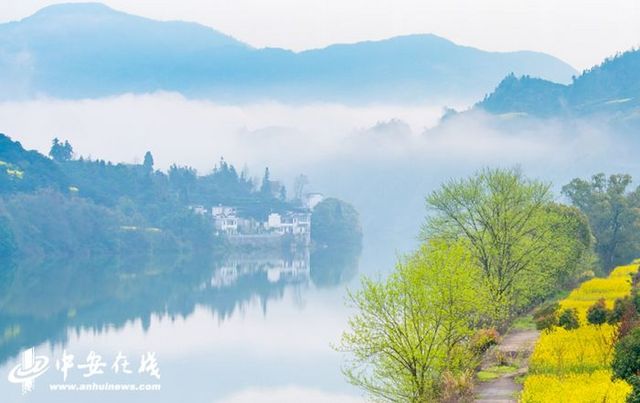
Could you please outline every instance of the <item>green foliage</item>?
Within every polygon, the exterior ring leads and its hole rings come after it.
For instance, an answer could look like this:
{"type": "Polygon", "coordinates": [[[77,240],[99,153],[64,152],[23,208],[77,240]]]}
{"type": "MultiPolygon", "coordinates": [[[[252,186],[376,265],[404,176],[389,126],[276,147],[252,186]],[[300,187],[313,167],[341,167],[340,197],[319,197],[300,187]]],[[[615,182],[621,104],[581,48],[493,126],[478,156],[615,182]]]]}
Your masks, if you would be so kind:
{"type": "Polygon", "coordinates": [[[592,306],[588,308],[587,313],[587,321],[591,324],[597,325],[601,325],[607,322],[612,312],[606,307],[606,303],[603,297],[601,299],[595,302],[592,306]]]}
{"type": "Polygon", "coordinates": [[[635,328],[627,335],[620,340],[615,345],[612,366],[614,377],[628,381],[631,383],[633,377],[640,373],[640,328],[635,328]]]}
{"type": "Polygon", "coordinates": [[[53,138],[52,145],[49,154],[50,157],[59,162],[70,161],[73,157],[73,149],[69,142],[65,140],[65,143],[60,142],[58,138],[53,138]]]}
{"type": "Polygon", "coordinates": [[[7,219],[4,217],[0,216],[0,259],[6,262],[12,256],[15,251],[16,247],[14,236],[7,219]]]}
{"type": "Polygon", "coordinates": [[[144,156],[143,167],[145,171],[145,172],[149,174],[153,172],[154,163],[154,159],[150,151],[147,151],[144,156]]]}
{"type": "Polygon", "coordinates": [[[632,181],[631,176],[622,174],[612,175],[608,178],[603,174],[593,175],[590,181],[575,179],[565,186],[562,191],[565,196],[588,217],[594,235],[596,239],[596,250],[604,269],[609,270],[616,266],[627,263],[640,255],[640,187],[633,192],[627,191],[632,181]]]}
{"type": "Polygon", "coordinates": [[[534,320],[533,315],[529,314],[530,315],[526,315],[518,317],[512,322],[510,329],[518,331],[525,330],[534,330],[538,328],[534,320]]]}
{"type": "Polygon", "coordinates": [[[14,142],[7,136],[0,134],[0,167],[0,195],[18,192],[29,192],[39,188],[47,187],[59,190],[67,189],[69,185],[67,179],[55,162],[35,151],[26,151],[19,142],[14,142]],[[22,173],[19,176],[9,173],[9,171],[22,173]]]}
{"type": "Polygon", "coordinates": [[[357,312],[349,321],[349,330],[343,334],[339,350],[351,353],[349,363],[343,370],[348,380],[353,384],[362,388],[377,400],[417,402],[434,401],[440,393],[441,377],[447,371],[458,373],[473,366],[472,355],[465,343],[473,333],[473,329],[481,320],[487,305],[486,296],[479,285],[483,283],[481,271],[473,262],[466,246],[461,243],[448,244],[442,241],[434,241],[398,264],[397,269],[386,281],[363,280],[361,289],[350,294],[350,301],[357,312]]]}
{"type": "Polygon", "coordinates": [[[555,302],[548,302],[542,305],[535,310],[533,314],[533,319],[535,323],[538,330],[542,330],[549,329],[554,326],[558,325],[558,317],[559,303],[555,302]]]}
{"type": "Polygon", "coordinates": [[[316,246],[322,248],[359,250],[361,248],[362,232],[358,213],[352,205],[334,198],[327,198],[321,202],[314,208],[311,219],[311,234],[312,240],[316,246]]]}
{"type": "Polygon", "coordinates": [[[22,254],[41,253],[58,253],[65,254],[74,249],[100,251],[120,250],[129,253],[145,253],[161,247],[176,250],[209,248],[220,241],[212,238],[211,223],[189,211],[188,206],[194,204],[209,206],[221,204],[238,207],[242,215],[264,219],[269,212],[293,209],[286,201],[263,196],[257,191],[246,173],[238,174],[235,168],[222,159],[209,175],[199,176],[193,168],[172,166],[167,174],[153,169],[153,156],[147,151],[143,164],[114,164],[102,160],[72,159],[73,151],[70,144],[54,140],[50,159],[34,151],[27,151],[4,135],[0,135],[0,192],[10,209],[4,213],[11,223],[9,232],[5,231],[1,239],[8,250],[13,246],[22,254]],[[48,209],[47,202],[59,202],[76,213],[85,212],[88,229],[97,221],[109,226],[109,231],[96,230],[93,234],[81,227],[79,215],[77,234],[65,233],[66,228],[72,231],[64,213],[44,218],[48,209]],[[121,227],[157,228],[161,233],[125,233],[117,229],[121,227]],[[16,206],[24,201],[42,209],[28,215],[16,206]],[[101,245],[82,242],[81,234],[96,242],[99,235],[106,236],[101,245]],[[7,170],[22,172],[21,178],[7,174],[7,170]],[[43,231],[34,233],[31,241],[27,235],[38,228],[43,231]],[[62,231],[58,237],[53,230],[57,225],[62,231]],[[62,249],[55,249],[52,245],[58,245],[62,249]]]}
{"type": "Polygon", "coordinates": [[[610,312],[608,318],[608,323],[613,324],[620,322],[623,318],[627,312],[631,312],[635,311],[635,307],[631,298],[627,296],[623,298],[619,298],[615,300],[613,309],[610,312]]]}
{"type": "Polygon", "coordinates": [[[558,319],[558,325],[566,329],[566,330],[570,330],[577,329],[580,325],[578,317],[577,310],[572,308],[570,309],[565,309],[559,314],[558,319]]]}
{"type": "Polygon", "coordinates": [[[517,79],[513,74],[504,79],[493,92],[478,105],[491,113],[505,113],[516,112],[539,116],[556,116],[566,114],[576,115],[593,113],[614,112],[618,114],[632,111],[638,107],[637,95],[640,91],[640,82],[638,74],[640,70],[640,50],[634,49],[607,59],[601,64],[585,71],[569,85],[565,85],[526,76],[517,79]]]}
{"type": "Polygon", "coordinates": [[[21,253],[32,256],[40,256],[45,254],[70,256],[75,254],[80,256],[104,252],[113,252],[115,247],[114,241],[117,222],[112,212],[85,199],[77,198],[70,198],[58,192],[51,190],[40,190],[33,193],[20,193],[4,199],[4,210],[9,218],[8,225],[14,236],[15,242],[21,253]]]}
{"type": "Polygon", "coordinates": [[[490,367],[482,370],[477,373],[478,381],[484,382],[492,380],[500,377],[506,374],[515,373],[518,369],[518,367],[513,365],[497,365],[499,366],[490,367]]]}
{"type": "Polygon", "coordinates": [[[502,311],[505,317],[552,293],[575,276],[580,265],[586,261],[591,243],[591,238],[586,220],[577,210],[553,204],[548,184],[528,179],[517,169],[486,169],[467,179],[451,181],[427,197],[427,205],[432,213],[424,226],[423,238],[442,237],[446,239],[467,239],[477,264],[481,267],[494,297],[493,305],[502,311]]]}
{"type": "Polygon", "coordinates": [[[477,354],[481,354],[483,353],[492,346],[498,344],[500,339],[500,335],[498,331],[494,328],[486,328],[484,329],[480,329],[475,333],[471,339],[471,343],[470,348],[477,354]]]}

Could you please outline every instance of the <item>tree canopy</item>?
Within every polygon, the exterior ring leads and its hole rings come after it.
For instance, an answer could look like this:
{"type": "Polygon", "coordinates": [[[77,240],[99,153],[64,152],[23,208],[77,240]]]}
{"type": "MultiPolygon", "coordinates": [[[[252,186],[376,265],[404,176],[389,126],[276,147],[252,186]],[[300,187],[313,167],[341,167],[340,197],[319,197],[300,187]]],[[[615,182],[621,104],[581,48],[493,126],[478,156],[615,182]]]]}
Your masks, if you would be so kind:
{"type": "Polygon", "coordinates": [[[640,186],[632,191],[628,190],[633,180],[630,175],[618,174],[607,176],[601,172],[588,180],[576,178],[562,188],[562,193],[589,218],[590,225],[596,240],[596,249],[602,265],[605,270],[609,270],[618,265],[629,262],[640,255],[640,186]]]}

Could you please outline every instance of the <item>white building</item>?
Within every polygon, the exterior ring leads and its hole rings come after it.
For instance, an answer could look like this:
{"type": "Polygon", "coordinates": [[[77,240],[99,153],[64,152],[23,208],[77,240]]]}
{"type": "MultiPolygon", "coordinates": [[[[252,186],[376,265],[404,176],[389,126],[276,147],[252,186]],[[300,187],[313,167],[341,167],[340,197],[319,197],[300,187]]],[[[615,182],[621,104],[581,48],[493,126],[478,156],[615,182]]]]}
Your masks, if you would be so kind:
{"type": "Polygon", "coordinates": [[[265,224],[265,229],[282,234],[305,235],[310,234],[311,217],[311,213],[304,213],[288,212],[283,215],[276,213],[269,214],[267,222],[265,224]]]}
{"type": "Polygon", "coordinates": [[[221,205],[212,207],[212,214],[215,224],[215,228],[220,231],[226,234],[237,234],[238,230],[238,220],[237,211],[234,207],[222,206],[221,205]]]}
{"type": "Polygon", "coordinates": [[[307,193],[304,198],[303,202],[305,207],[311,210],[313,210],[317,204],[318,204],[324,200],[324,195],[321,193],[307,193]]]}

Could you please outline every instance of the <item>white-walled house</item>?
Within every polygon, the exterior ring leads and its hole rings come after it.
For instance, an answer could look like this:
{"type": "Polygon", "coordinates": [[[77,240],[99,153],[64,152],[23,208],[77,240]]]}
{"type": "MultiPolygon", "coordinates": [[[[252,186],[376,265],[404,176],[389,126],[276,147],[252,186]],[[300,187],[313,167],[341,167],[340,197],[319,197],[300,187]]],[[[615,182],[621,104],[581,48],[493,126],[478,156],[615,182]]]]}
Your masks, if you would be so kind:
{"type": "Polygon", "coordinates": [[[237,210],[232,207],[219,205],[212,207],[212,214],[214,221],[216,229],[228,235],[233,234],[237,234],[238,230],[238,221],[237,210]]]}
{"type": "Polygon", "coordinates": [[[265,227],[268,230],[283,234],[304,235],[310,234],[311,214],[304,212],[288,212],[284,214],[276,213],[269,214],[265,227]]]}

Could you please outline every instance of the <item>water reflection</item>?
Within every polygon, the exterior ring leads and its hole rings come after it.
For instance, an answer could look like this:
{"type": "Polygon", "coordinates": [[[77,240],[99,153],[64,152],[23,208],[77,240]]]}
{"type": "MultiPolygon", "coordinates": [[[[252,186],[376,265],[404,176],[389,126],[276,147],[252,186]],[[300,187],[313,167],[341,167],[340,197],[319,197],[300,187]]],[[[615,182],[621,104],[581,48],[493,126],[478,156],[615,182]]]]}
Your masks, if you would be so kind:
{"type": "Polygon", "coordinates": [[[197,309],[203,308],[211,312],[213,318],[224,321],[253,301],[259,300],[264,315],[268,315],[268,301],[281,299],[288,288],[301,295],[309,288],[335,287],[351,279],[357,271],[360,250],[323,250],[312,253],[306,249],[295,251],[247,251],[219,256],[163,256],[150,259],[142,257],[87,259],[58,261],[52,260],[12,263],[9,268],[1,271],[0,288],[0,365],[15,357],[22,349],[48,342],[54,346],[65,346],[70,334],[88,330],[99,333],[120,329],[134,321],[140,321],[146,333],[153,317],[168,317],[173,321],[179,318],[187,319],[197,309]]]}

